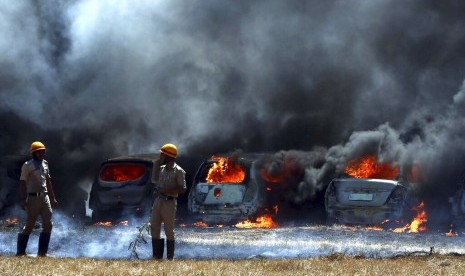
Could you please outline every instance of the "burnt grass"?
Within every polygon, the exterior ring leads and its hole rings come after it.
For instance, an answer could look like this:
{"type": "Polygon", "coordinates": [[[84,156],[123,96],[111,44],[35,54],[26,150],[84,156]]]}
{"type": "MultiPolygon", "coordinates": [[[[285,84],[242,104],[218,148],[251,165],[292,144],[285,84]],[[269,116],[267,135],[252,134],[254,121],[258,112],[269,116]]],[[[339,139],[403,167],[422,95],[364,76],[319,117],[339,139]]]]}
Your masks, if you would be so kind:
{"type": "Polygon", "coordinates": [[[360,257],[350,257],[340,254],[335,254],[325,257],[298,259],[263,259],[241,260],[178,260],[170,261],[94,259],[86,258],[58,258],[48,257],[44,258],[26,257],[0,256],[0,275],[169,275],[286,275],[433,275],[465,275],[465,256],[455,255],[439,255],[435,254],[424,256],[408,256],[379,259],[360,257]]]}

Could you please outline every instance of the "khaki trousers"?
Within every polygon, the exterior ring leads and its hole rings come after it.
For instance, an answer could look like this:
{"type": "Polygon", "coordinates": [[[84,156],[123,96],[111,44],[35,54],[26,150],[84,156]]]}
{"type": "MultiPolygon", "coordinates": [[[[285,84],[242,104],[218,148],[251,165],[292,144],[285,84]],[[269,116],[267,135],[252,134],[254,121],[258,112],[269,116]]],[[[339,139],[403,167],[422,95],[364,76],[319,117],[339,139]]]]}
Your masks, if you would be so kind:
{"type": "Polygon", "coordinates": [[[26,224],[23,229],[22,233],[28,235],[31,233],[35,225],[38,216],[40,215],[42,220],[42,233],[46,233],[50,234],[52,230],[52,210],[50,202],[49,196],[44,194],[39,196],[28,196],[27,201],[27,205],[26,209],[27,215],[27,219],[26,224]]]}
{"type": "Polygon", "coordinates": [[[174,240],[174,228],[176,211],[177,207],[177,203],[176,199],[167,200],[163,198],[157,197],[154,203],[150,220],[151,226],[151,232],[152,238],[156,239],[160,239],[161,224],[164,223],[164,229],[167,240],[174,240]]]}

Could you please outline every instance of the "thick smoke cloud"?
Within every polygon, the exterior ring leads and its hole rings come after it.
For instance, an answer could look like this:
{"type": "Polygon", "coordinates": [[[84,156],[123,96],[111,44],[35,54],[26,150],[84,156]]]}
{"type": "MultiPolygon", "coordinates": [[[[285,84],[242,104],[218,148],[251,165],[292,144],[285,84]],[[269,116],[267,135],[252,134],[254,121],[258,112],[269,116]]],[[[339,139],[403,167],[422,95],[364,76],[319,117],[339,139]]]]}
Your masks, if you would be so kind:
{"type": "Polygon", "coordinates": [[[381,160],[422,163],[426,186],[443,193],[442,200],[451,193],[460,177],[464,156],[463,129],[465,61],[463,54],[465,47],[465,5],[456,1],[363,1],[184,1],[95,1],[17,0],[0,2],[0,49],[3,54],[0,58],[0,154],[27,154],[27,146],[34,140],[43,140],[50,148],[49,161],[63,187],[92,178],[100,161],[113,155],[153,151],[166,141],[178,144],[182,154],[190,158],[239,148],[247,152],[278,152],[277,160],[287,155],[298,156],[302,176],[288,196],[298,203],[313,198],[340,169],[348,159],[366,152],[375,152],[381,160]]]}

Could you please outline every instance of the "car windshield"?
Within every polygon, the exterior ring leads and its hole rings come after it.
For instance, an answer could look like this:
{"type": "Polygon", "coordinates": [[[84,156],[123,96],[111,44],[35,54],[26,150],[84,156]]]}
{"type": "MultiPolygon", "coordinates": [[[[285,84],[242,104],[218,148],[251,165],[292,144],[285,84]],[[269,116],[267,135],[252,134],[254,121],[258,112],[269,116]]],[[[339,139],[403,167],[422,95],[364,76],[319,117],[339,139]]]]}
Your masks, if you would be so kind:
{"type": "Polygon", "coordinates": [[[126,181],[135,180],[143,176],[145,172],[145,166],[141,164],[137,164],[123,163],[121,164],[117,163],[109,164],[105,165],[100,174],[100,179],[104,181],[113,182],[122,182],[126,181]]]}

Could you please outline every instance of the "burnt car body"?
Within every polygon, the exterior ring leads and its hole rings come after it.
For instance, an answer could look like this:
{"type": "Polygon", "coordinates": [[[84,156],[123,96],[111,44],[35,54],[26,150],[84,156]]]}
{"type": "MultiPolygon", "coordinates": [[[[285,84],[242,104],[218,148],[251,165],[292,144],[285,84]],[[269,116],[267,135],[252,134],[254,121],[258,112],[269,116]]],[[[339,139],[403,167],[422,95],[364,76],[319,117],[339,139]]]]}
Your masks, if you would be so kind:
{"type": "MultiPolygon", "coordinates": [[[[203,221],[209,224],[228,224],[254,217],[267,206],[266,193],[266,185],[260,176],[259,161],[262,156],[257,154],[244,154],[237,159],[237,163],[244,168],[245,176],[243,180],[239,182],[207,182],[206,178],[210,169],[219,160],[211,159],[207,160],[200,165],[194,178],[188,197],[188,212],[195,218],[203,221]]],[[[229,156],[223,156],[225,159],[229,156]]]]}
{"type": "Polygon", "coordinates": [[[401,223],[410,219],[412,206],[417,202],[409,184],[395,180],[373,179],[349,178],[335,178],[328,186],[325,193],[325,206],[328,223],[372,225],[378,225],[387,220],[401,223]]]}
{"type": "Polygon", "coordinates": [[[30,156],[20,155],[13,155],[9,156],[4,156],[0,157],[0,210],[3,210],[16,204],[19,203],[19,182],[21,173],[21,169],[24,162],[31,158],[30,156]]]}
{"type": "Polygon", "coordinates": [[[98,174],[93,182],[89,198],[89,208],[92,209],[92,220],[96,221],[108,218],[112,218],[115,215],[119,215],[125,211],[138,215],[146,215],[152,206],[153,202],[153,188],[151,180],[154,163],[159,161],[159,154],[140,154],[142,155],[123,156],[110,159],[101,163],[98,174]]]}

